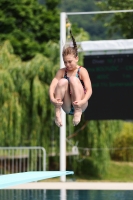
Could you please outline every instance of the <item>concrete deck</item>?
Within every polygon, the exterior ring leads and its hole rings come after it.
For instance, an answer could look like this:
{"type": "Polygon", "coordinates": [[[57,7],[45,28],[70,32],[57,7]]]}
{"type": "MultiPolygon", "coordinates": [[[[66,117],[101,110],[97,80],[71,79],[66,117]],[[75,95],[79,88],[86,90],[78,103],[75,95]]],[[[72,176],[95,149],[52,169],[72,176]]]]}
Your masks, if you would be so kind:
{"type": "Polygon", "coordinates": [[[30,189],[43,190],[47,189],[48,190],[59,190],[63,189],[70,190],[133,190],[133,183],[119,182],[32,182],[34,183],[30,183],[14,186],[5,189],[22,189],[26,190],[30,189]]]}

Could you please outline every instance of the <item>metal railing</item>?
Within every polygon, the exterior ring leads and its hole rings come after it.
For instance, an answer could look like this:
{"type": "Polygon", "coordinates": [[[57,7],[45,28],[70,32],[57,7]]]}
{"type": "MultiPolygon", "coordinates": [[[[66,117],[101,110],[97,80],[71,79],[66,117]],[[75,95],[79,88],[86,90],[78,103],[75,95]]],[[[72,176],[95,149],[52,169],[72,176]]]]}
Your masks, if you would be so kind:
{"type": "Polygon", "coordinates": [[[13,189],[9,190],[3,189],[4,190],[0,190],[0,200],[6,200],[8,199],[13,200],[17,199],[20,200],[24,200],[35,199],[33,200],[39,199],[44,200],[48,199],[47,196],[46,190],[31,190],[25,189],[27,190],[11,190],[13,189]]]}
{"type": "Polygon", "coordinates": [[[42,147],[0,147],[0,172],[1,176],[3,174],[15,173],[31,171],[45,171],[46,169],[46,152],[44,148],[42,147]]]}

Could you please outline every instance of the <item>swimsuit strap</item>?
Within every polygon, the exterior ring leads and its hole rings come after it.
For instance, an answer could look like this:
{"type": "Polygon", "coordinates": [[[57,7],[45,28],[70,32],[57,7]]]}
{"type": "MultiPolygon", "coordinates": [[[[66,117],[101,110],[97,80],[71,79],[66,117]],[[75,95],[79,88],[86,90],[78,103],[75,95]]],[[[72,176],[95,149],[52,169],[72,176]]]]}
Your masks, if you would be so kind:
{"type": "Polygon", "coordinates": [[[67,75],[67,69],[65,67],[65,71],[64,78],[68,79],[66,78],[68,78],[67,75]]]}
{"type": "MultiPolygon", "coordinates": [[[[67,77],[67,68],[65,68],[65,71],[64,78],[69,79],[69,77],[67,77]]],[[[76,76],[77,77],[79,78],[79,73],[81,66],[80,66],[77,71],[76,76]]]]}
{"type": "Polygon", "coordinates": [[[80,80],[79,75],[79,74],[81,66],[78,68],[78,70],[76,75],[80,80]]]}
{"type": "Polygon", "coordinates": [[[83,80],[80,80],[80,75],[79,77],[80,68],[82,67],[81,65],[78,69],[76,76],[78,77],[81,82],[82,85],[85,91],[85,86],[83,80]]]}

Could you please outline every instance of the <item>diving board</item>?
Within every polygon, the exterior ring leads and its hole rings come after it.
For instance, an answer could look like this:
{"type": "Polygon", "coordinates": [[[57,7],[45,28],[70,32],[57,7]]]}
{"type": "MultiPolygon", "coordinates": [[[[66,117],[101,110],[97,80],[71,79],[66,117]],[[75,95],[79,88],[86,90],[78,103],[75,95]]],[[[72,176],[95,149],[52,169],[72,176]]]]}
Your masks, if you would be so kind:
{"type": "Polygon", "coordinates": [[[18,173],[3,175],[0,176],[0,189],[6,188],[12,186],[16,185],[21,184],[37,181],[47,179],[61,176],[66,175],[74,174],[74,172],[72,171],[33,171],[31,172],[26,172],[18,173]]]}

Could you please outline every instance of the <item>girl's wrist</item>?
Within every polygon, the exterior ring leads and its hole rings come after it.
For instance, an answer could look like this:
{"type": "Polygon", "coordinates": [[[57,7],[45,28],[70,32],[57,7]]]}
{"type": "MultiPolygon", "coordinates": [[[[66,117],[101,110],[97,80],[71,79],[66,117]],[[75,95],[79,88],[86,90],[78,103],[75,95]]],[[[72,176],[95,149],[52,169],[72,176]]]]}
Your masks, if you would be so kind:
{"type": "Polygon", "coordinates": [[[50,98],[51,103],[55,102],[54,101],[54,99],[52,98],[50,98]]]}

